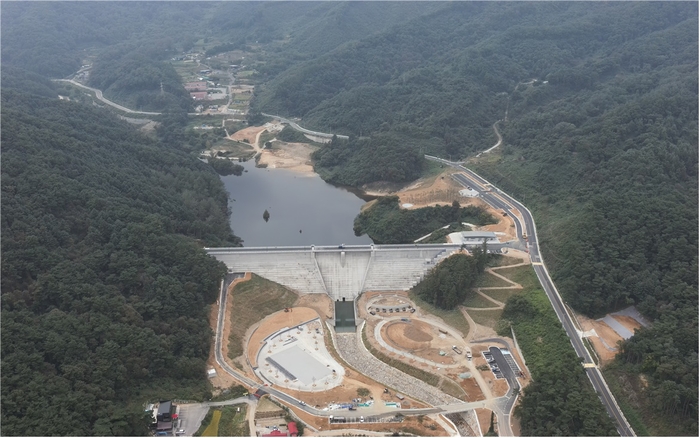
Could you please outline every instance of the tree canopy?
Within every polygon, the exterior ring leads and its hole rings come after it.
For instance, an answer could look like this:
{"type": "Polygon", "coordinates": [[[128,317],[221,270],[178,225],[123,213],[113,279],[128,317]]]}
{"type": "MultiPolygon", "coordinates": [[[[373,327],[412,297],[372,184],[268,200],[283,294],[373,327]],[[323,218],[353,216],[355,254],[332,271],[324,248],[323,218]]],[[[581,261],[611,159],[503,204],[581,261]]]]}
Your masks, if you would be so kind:
{"type": "Polygon", "coordinates": [[[386,196],[378,199],[375,204],[366,209],[355,218],[354,229],[356,235],[368,234],[375,243],[390,243],[399,244],[412,243],[417,239],[443,227],[451,223],[467,222],[479,225],[495,224],[497,220],[482,208],[474,206],[460,207],[458,203],[448,206],[440,206],[411,209],[401,209],[398,196],[386,196]]]}
{"type": "Polygon", "coordinates": [[[175,397],[201,399],[211,396],[204,370],[211,342],[207,308],[216,299],[224,267],[204,253],[201,245],[239,245],[241,241],[230,233],[226,194],[212,169],[195,158],[136,133],[134,129],[107,112],[78,104],[5,88],[14,81],[4,74],[2,98],[2,255],[2,395],[3,435],[146,435],[149,420],[143,416],[143,400],[175,397]]]}
{"type": "Polygon", "coordinates": [[[414,287],[414,292],[427,302],[445,310],[452,310],[464,302],[485,266],[486,260],[486,253],[477,248],[472,256],[464,254],[455,254],[444,260],[430,271],[423,280],[414,287]]]}

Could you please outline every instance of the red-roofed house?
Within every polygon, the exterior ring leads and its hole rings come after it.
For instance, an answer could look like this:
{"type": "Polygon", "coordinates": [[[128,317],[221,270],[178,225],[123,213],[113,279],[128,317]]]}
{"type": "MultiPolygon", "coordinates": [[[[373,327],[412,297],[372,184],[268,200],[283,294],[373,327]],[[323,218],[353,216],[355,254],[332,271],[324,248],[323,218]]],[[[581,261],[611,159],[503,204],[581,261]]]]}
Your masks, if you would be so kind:
{"type": "Polygon", "coordinates": [[[295,422],[289,422],[287,426],[288,428],[289,437],[290,436],[294,437],[298,436],[298,430],[295,422]]]}
{"type": "Polygon", "coordinates": [[[280,430],[274,430],[270,433],[261,435],[264,437],[287,437],[288,435],[287,433],[279,431],[280,430]]]}

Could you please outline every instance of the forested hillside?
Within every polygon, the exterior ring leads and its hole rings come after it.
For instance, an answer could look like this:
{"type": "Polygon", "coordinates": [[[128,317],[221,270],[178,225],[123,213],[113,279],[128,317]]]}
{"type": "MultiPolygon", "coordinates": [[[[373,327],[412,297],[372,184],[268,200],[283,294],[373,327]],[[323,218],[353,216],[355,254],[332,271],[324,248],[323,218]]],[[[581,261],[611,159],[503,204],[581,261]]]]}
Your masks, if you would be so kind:
{"type": "Polygon", "coordinates": [[[443,206],[427,207],[409,210],[400,208],[398,196],[387,196],[380,198],[372,205],[357,216],[354,222],[354,230],[356,235],[368,234],[375,243],[406,244],[412,243],[417,239],[435,231],[449,224],[460,224],[466,222],[481,225],[486,225],[496,223],[496,219],[483,208],[475,206],[460,207],[458,202],[450,206],[443,206]]]}
{"type": "Polygon", "coordinates": [[[109,49],[105,49],[96,59],[88,81],[90,86],[102,90],[105,96],[132,109],[140,111],[176,111],[187,112],[192,111],[193,106],[191,97],[182,84],[180,78],[173,67],[167,62],[163,60],[163,54],[172,54],[176,53],[172,47],[158,45],[154,44],[147,48],[141,47],[138,43],[118,45],[109,49]]]}
{"type": "Polygon", "coordinates": [[[18,67],[53,78],[60,78],[76,72],[80,67],[87,50],[98,49],[125,42],[137,42],[146,49],[163,45],[188,50],[196,40],[199,25],[213,7],[213,3],[199,3],[196,7],[185,2],[33,2],[11,2],[3,5],[1,20],[2,28],[2,64],[18,67]]]}
{"type": "Polygon", "coordinates": [[[469,164],[532,208],[537,221],[543,253],[565,298],[577,310],[594,317],[635,303],[656,324],[624,344],[617,373],[636,383],[641,372],[648,383],[628,385],[636,390],[627,394],[653,433],[697,434],[698,268],[698,12],[696,3],[456,3],[387,32],[360,40],[293,67],[268,82],[255,103],[262,110],[303,118],[302,125],[352,136],[344,148],[335,143],[316,152],[316,170],[335,183],[360,184],[372,181],[409,179],[421,170],[408,165],[424,152],[451,158],[472,156],[496,143],[491,126],[498,119],[505,143],[500,152],[469,164]],[[398,169],[397,162],[412,173],[381,172],[378,168],[398,169]]]}
{"type": "Polygon", "coordinates": [[[484,269],[488,258],[487,253],[481,249],[475,249],[473,256],[461,253],[452,255],[431,270],[420,283],[415,286],[412,290],[425,301],[441,309],[452,310],[464,302],[469,293],[473,293],[471,289],[484,269]]]}
{"type": "MultiPolygon", "coordinates": [[[[167,59],[210,38],[212,53],[232,47],[255,51],[256,89],[252,110],[301,117],[303,126],[350,135],[350,141],[335,141],[314,153],[318,174],[333,183],[357,186],[380,180],[407,182],[422,174],[424,152],[454,159],[470,157],[496,143],[492,126],[498,119],[504,146],[468,164],[527,205],[535,216],[544,257],[566,301],[578,311],[595,317],[634,303],[655,323],[625,343],[607,378],[621,383],[618,398],[636,410],[651,434],[698,435],[698,4],[693,2],[399,2],[194,2],[7,2],[2,4],[2,275],[2,409],[4,434],[141,434],[140,401],[162,389],[190,396],[207,392],[200,373],[208,331],[204,306],[213,300],[220,269],[198,250],[199,244],[238,244],[228,229],[225,193],[212,169],[181,154],[200,149],[184,132],[190,102],[167,59]],[[49,79],[74,74],[87,54],[96,55],[91,83],[119,102],[145,110],[166,111],[156,132],[163,143],[141,137],[110,115],[56,99],[49,79]]],[[[523,434],[595,431],[576,420],[559,429],[556,403],[538,403],[558,396],[544,376],[524,394],[523,434]]],[[[364,226],[381,230],[381,221],[366,220],[364,226]]]]}
{"type": "MultiPolygon", "coordinates": [[[[28,83],[3,73],[2,108],[2,435],[48,436],[53,435],[146,435],[149,419],[144,416],[143,401],[178,397],[194,399],[210,397],[204,370],[212,335],[207,320],[207,306],[215,301],[224,267],[203,253],[202,245],[236,245],[241,242],[230,233],[227,212],[227,197],[217,175],[206,164],[136,133],[132,127],[100,110],[65,101],[7,89],[7,85],[28,83]]],[[[49,83],[34,88],[49,91],[49,83]]]]}
{"type": "Polygon", "coordinates": [[[87,55],[97,53],[89,84],[103,91],[105,96],[128,107],[148,111],[191,110],[189,95],[179,83],[179,79],[167,61],[174,55],[189,50],[200,40],[220,41],[218,45],[211,47],[209,56],[227,50],[259,47],[264,44],[273,55],[258,66],[262,77],[270,77],[297,62],[310,59],[353,40],[362,38],[441,7],[439,3],[421,2],[402,3],[346,2],[157,2],[45,3],[17,2],[4,5],[2,17],[2,63],[35,72],[53,78],[62,78],[76,72],[87,55]],[[161,80],[164,84],[164,93],[159,92],[161,80]]]}

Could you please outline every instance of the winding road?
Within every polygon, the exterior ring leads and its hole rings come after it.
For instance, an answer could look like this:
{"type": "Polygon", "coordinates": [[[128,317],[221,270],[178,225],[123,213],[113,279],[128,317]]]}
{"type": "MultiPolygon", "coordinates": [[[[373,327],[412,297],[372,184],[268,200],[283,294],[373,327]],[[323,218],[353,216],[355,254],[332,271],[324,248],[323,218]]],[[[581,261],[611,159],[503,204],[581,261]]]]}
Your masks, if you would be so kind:
{"type": "Polygon", "coordinates": [[[97,99],[108,105],[127,113],[133,114],[148,115],[161,115],[162,113],[157,112],[153,112],[135,111],[115,103],[105,98],[101,90],[95,88],[89,87],[71,79],[53,79],[53,81],[60,82],[68,82],[72,84],[81,88],[86,89],[95,93],[97,99]]]}
{"type": "Polygon", "coordinates": [[[318,132],[309,130],[300,126],[296,123],[286,118],[280,116],[263,113],[260,113],[264,116],[278,119],[283,122],[288,124],[294,129],[300,132],[311,135],[324,138],[332,138],[334,135],[338,138],[348,140],[349,136],[327,133],[318,132]]]}
{"type": "Polygon", "coordinates": [[[502,137],[498,130],[497,125],[502,121],[500,120],[499,120],[493,124],[493,128],[498,140],[496,144],[490,148],[478,154],[477,157],[478,157],[482,154],[491,152],[493,150],[498,147],[502,144],[502,137]]]}
{"type": "MultiPolygon", "coordinates": [[[[576,328],[573,321],[541,258],[535,223],[531,213],[524,205],[494,186],[474,172],[458,163],[427,155],[424,157],[456,168],[464,173],[452,175],[463,186],[475,189],[482,199],[495,208],[505,211],[514,221],[519,242],[527,247],[533,267],[538,278],[569,338],[578,356],[582,358],[585,371],[610,416],[615,422],[618,433],[622,436],[636,436],[617,404],[600,371],[583,343],[580,332],[576,328]],[[521,215],[522,219],[510,210],[516,209],[521,215]],[[523,236],[523,229],[527,234],[527,238],[523,236]]],[[[328,416],[329,412],[298,404],[297,400],[280,391],[260,384],[237,372],[226,363],[221,351],[225,308],[226,290],[222,282],[220,306],[216,336],[215,354],[217,363],[229,374],[252,389],[262,388],[270,394],[315,416],[328,416]]],[[[58,82],[67,82],[95,93],[96,99],[125,113],[155,116],[162,114],[157,112],[135,111],[104,98],[101,90],[89,87],[70,79],[53,79],[58,82]]],[[[395,411],[392,415],[401,412],[405,414],[425,414],[458,412],[477,407],[472,403],[460,403],[427,409],[395,411]]],[[[294,122],[282,117],[262,113],[266,116],[278,118],[300,132],[330,139],[334,134],[316,132],[301,127],[294,122]]],[[[499,140],[496,144],[482,153],[489,152],[502,144],[502,138],[495,122],[493,128],[499,140]]],[[[509,413],[515,401],[513,396],[504,407],[509,413]]],[[[347,136],[337,135],[338,138],[348,139],[347,136]]]]}
{"type": "Polygon", "coordinates": [[[541,257],[535,223],[531,212],[522,204],[490,183],[474,172],[458,163],[431,156],[425,155],[426,159],[439,162],[456,168],[463,173],[453,175],[454,179],[466,187],[470,187],[478,192],[482,199],[495,208],[502,209],[515,220],[519,240],[524,241],[527,247],[533,267],[542,287],[551,303],[577,354],[582,360],[585,371],[594,388],[598,394],[610,417],[614,420],[617,431],[622,436],[636,436],[616,402],[605,381],[600,371],[583,343],[580,331],[576,329],[574,322],[553,282],[541,257]],[[522,220],[510,210],[516,209],[522,216],[522,220]],[[527,238],[523,237],[523,229],[527,234],[527,238]]]}

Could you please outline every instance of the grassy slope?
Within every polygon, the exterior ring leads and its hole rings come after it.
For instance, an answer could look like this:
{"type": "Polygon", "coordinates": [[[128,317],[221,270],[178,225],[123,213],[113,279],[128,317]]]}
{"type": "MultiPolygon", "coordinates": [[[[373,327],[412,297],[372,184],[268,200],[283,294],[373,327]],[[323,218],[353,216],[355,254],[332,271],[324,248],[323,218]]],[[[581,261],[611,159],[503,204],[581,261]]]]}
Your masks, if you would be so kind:
{"type": "Polygon", "coordinates": [[[281,285],[252,274],[251,280],[236,285],[232,297],[231,334],[229,338],[229,357],[234,358],[243,354],[243,336],[248,328],[265,317],[286,307],[291,307],[297,299],[297,295],[281,285]]]}

